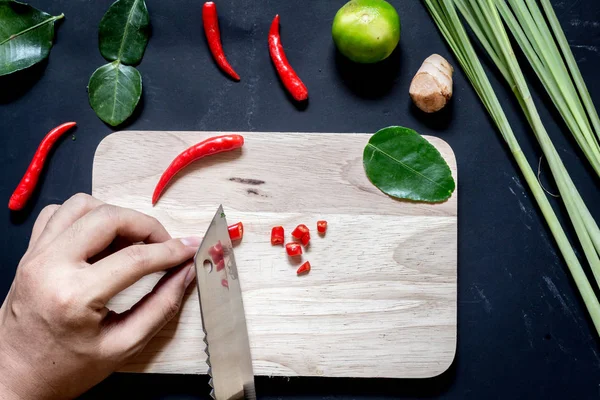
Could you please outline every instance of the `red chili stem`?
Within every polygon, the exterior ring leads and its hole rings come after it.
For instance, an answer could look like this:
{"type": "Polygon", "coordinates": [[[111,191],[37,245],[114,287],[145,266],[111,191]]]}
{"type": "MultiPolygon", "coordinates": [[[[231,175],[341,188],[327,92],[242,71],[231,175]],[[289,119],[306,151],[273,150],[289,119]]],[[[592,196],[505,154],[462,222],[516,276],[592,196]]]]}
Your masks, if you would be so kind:
{"type": "Polygon", "coordinates": [[[236,81],[240,80],[240,76],[236,73],[227,60],[222,47],[216,4],[213,2],[206,2],[203,7],[202,15],[205,34],[208,42],[209,48],[218,66],[227,74],[236,81]]]}
{"type": "Polygon", "coordinates": [[[284,228],[281,226],[277,226],[272,228],[271,237],[271,244],[274,245],[283,244],[284,242],[284,228]]]}
{"type": "Polygon", "coordinates": [[[268,41],[270,56],[275,66],[279,76],[285,87],[295,100],[299,102],[307,100],[308,96],[308,90],[289,63],[285,54],[281,41],[279,29],[279,23],[280,19],[279,15],[276,15],[272,22],[269,33],[268,41]]]}
{"type": "Polygon", "coordinates": [[[181,153],[175,158],[164,172],[156,186],[152,198],[152,205],[156,204],[161,194],[169,182],[177,173],[190,164],[195,161],[208,156],[237,149],[243,146],[244,142],[243,136],[239,135],[224,135],[207,139],[190,147],[181,153]]]}
{"type": "Polygon", "coordinates": [[[58,126],[47,133],[40,143],[25,173],[17,187],[10,198],[8,208],[14,211],[21,210],[25,205],[34,191],[38,182],[49,153],[56,142],[62,135],[76,125],[76,122],[69,122],[58,126]]]}
{"type": "Polygon", "coordinates": [[[305,274],[309,272],[310,272],[311,268],[310,262],[308,261],[307,261],[301,265],[298,269],[297,271],[297,275],[305,274]]]}
{"type": "Polygon", "coordinates": [[[242,239],[244,230],[242,221],[232,225],[228,227],[229,236],[232,241],[240,240],[242,239]]]}

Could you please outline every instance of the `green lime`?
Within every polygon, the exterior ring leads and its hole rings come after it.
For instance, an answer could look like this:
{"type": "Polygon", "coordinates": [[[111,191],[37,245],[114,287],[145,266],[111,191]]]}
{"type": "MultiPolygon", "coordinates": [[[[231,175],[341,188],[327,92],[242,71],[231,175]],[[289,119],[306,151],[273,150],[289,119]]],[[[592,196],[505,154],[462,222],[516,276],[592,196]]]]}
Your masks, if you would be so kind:
{"type": "Polygon", "coordinates": [[[351,0],[338,10],[333,21],[332,32],[333,39],[339,51],[351,60],[360,63],[374,63],[386,59],[393,51],[400,40],[400,20],[398,14],[393,6],[384,0],[351,0]]]}

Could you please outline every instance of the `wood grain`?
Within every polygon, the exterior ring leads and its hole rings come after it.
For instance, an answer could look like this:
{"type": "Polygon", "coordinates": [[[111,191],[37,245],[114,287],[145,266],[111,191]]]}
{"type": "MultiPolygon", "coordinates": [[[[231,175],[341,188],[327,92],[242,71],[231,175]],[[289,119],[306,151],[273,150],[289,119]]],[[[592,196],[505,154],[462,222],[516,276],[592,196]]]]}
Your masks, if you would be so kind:
{"type": "MultiPolygon", "coordinates": [[[[106,202],[135,209],[157,217],[174,237],[195,235],[202,236],[219,204],[223,204],[229,222],[244,221],[245,235],[236,252],[256,375],[413,378],[435,376],[446,370],[453,361],[456,346],[457,280],[457,191],[445,203],[435,204],[397,201],[380,192],[366,178],[362,164],[362,152],[370,134],[244,133],[246,141],[242,150],[216,155],[193,164],[175,178],[154,208],[150,200],[155,185],[163,171],[177,154],[194,143],[222,132],[175,132],[125,131],[110,135],[99,145],[94,159],[93,195],[106,202]],[[314,236],[303,260],[310,260],[313,268],[308,276],[296,277],[296,265],[289,261],[282,247],[272,247],[269,242],[271,226],[284,225],[287,236],[299,222],[315,229],[317,219],[329,220],[329,228],[325,237],[314,236]]],[[[191,290],[178,317],[167,326],[124,371],[163,373],[202,374],[207,372],[197,293],[191,290]]],[[[108,306],[117,311],[126,310],[148,292],[161,276],[157,274],[147,277],[114,298],[108,306]]],[[[441,139],[425,137],[440,150],[457,180],[456,162],[451,148],[441,139]]]]}

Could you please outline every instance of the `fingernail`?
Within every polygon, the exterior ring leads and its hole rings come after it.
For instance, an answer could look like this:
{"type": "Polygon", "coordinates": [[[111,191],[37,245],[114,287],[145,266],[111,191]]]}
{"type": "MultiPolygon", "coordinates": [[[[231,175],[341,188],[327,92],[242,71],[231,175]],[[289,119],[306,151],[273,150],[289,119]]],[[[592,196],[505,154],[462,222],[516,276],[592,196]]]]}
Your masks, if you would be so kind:
{"type": "Polygon", "coordinates": [[[185,246],[197,248],[200,244],[201,243],[201,239],[197,237],[188,237],[186,238],[179,239],[185,246]]]}
{"type": "Polygon", "coordinates": [[[188,269],[185,279],[184,284],[186,288],[193,282],[196,277],[196,270],[194,264],[192,264],[188,269]]]}

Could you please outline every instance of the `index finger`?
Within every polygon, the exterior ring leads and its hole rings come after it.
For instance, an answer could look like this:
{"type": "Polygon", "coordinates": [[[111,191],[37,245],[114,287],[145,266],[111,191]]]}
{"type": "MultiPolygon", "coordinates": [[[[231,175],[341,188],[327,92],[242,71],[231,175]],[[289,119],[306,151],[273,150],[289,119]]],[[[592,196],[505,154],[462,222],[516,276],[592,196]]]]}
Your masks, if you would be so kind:
{"type": "Polygon", "coordinates": [[[68,249],[67,254],[79,261],[85,261],[96,255],[110,245],[116,237],[125,237],[132,242],[161,243],[171,239],[171,237],[165,228],[157,219],[137,211],[112,205],[101,205],[77,220],[56,239],[59,247],[68,249]]]}

